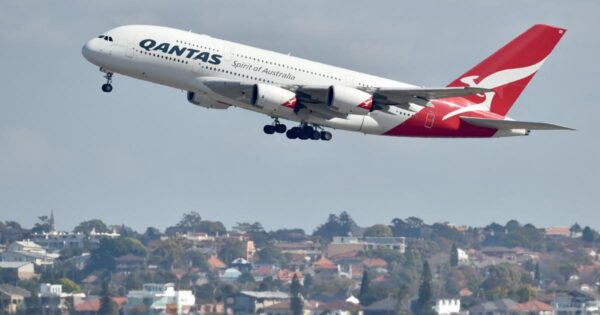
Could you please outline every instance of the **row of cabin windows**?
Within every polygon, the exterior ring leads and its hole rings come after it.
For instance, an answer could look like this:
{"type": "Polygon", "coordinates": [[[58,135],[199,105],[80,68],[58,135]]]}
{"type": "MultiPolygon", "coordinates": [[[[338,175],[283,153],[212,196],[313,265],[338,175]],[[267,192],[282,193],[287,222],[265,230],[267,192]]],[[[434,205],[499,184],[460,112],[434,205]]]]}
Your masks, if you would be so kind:
{"type": "Polygon", "coordinates": [[[189,46],[195,47],[197,48],[201,48],[210,51],[216,52],[220,52],[220,50],[211,48],[212,47],[202,46],[204,45],[199,45],[192,43],[179,40],[176,40],[177,43],[183,44],[189,46]]]}
{"type": "Polygon", "coordinates": [[[310,71],[300,68],[295,67],[291,67],[287,65],[279,63],[261,59],[259,58],[247,56],[248,55],[234,54],[238,57],[260,62],[285,68],[292,70],[299,71],[305,73],[322,77],[335,80],[337,81],[341,81],[341,78],[329,75],[316,72],[310,71]]]}
{"type": "Polygon", "coordinates": [[[276,82],[269,80],[258,77],[255,77],[240,73],[232,71],[226,70],[224,70],[221,68],[214,67],[210,66],[206,66],[202,65],[201,67],[208,70],[217,72],[221,72],[227,74],[237,76],[239,77],[253,80],[266,83],[270,83],[272,84],[276,82]]]}
{"type": "Polygon", "coordinates": [[[188,64],[190,62],[189,61],[181,59],[182,58],[176,58],[155,53],[146,51],[144,50],[136,50],[141,54],[149,55],[151,56],[167,60],[172,61],[173,61],[184,64],[188,64]]]}

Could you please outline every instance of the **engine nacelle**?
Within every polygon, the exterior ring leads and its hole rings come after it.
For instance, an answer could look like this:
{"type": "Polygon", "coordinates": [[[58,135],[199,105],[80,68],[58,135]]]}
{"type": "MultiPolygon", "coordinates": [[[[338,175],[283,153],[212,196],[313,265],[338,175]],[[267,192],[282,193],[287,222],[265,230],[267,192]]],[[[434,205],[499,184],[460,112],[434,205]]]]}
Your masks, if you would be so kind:
{"type": "Polygon", "coordinates": [[[199,93],[188,91],[187,94],[187,98],[189,102],[195,105],[207,108],[222,109],[226,109],[230,106],[229,105],[217,102],[211,98],[204,96],[199,93]]]}
{"type": "Polygon", "coordinates": [[[343,86],[330,86],[328,91],[327,104],[332,110],[346,114],[367,115],[371,110],[373,106],[373,96],[370,94],[354,88],[343,86]]]}
{"type": "Polygon", "coordinates": [[[260,107],[272,114],[278,113],[277,114],[293,112],[296,107],[297,100],[295,93],[285,89],[276,86],[264,84],[255,84],[252,91],[251,101],[250,102],[252,105],[260,107]]]}

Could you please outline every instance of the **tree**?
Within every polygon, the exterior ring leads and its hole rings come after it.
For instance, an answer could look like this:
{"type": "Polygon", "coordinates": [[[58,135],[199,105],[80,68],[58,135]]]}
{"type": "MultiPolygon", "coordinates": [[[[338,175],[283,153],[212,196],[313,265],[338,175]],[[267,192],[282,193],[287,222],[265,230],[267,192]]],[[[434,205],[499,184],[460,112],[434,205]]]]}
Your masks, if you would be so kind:
{"type": "Polygon", "coordinates": [[[71,280],[67,278],[61,278],[59,281],[59,282],[62,286],[63,290],[64,291],[68,293],[77,293],[81,292],[81,288],[76,283],[71,280]]]}
{"type": "Polygon", "coordinates": [[[453,243],[450,254],[450,265],[453,267],[457,267],[459,263],[458,250],[458,249],[455,243],[453,243]]]}
{"type": "Polygon", "coordinates": [[[302,288],[296,273],[292,280],[290,288],[290,297],[291,295],[290,304],[290,309],[293,315],[303,315],[303,299],[301,294],[302,288]]]}
{"type": "Polygon", "coordinates": [[[235,258],[245,257],[245,251],[244,244],[240,240],[234,239],[226,239],[221,249],[218,254],[220,259],[227,264],[231,263],[235,258]]]}
{"type": "Polygon", "coordinates": [[[539,262],[537,262],[535,266],[534,273],[534,279],[536,284],[539,284],[541,280],[541,276],[539,262]]]}
{"type": "Polygon", "coordinates": [[[143,240],[144,244],[148,244],[151,240],[152,241],[160,240],[161,234],[160,230],[154,227],[148,227],[142,236],[142,242],[143,240]]]}
{"type": "Polygon", "coordinates": [[[577,222],[570,227],[570,230],[571,236],[577,235],[581,233],[582,232],[582,228],[581,227],[577,222]]]}
{"type": "Polygon", "coordinates": [[[105,269],[113,270],[114,266],[114,258],[130,254],[137,256],[145,257],[147,253],[145,248],[141,243],[141,242],[135,239],[124,237],[119,237],[117,238],[102,238],[96,248],[91,251],[91,256],[90,263],[87,267],[92,269],[90,270],[105,269]]]}
{"type": "Polygon", "coordinates": [[[375,237],[388,237],[393,236],[392,230],[389,226],[382,224],[376,224],[366,229],[364,233],[364,236],[375,237]]]}
{"type": "Polygon", "coordinates": [[[112,315],[117,315],[119,314],[117,304],[111,299],[111,295],[109,291],[108,285],[108,281],[104,280],[102,284],[102,289],[101,293],[100,306],[99,313],[101,314],[112,315]]]}
{"type": "Polygon", "coordinates": [[[333,237],[338,236],[346,236],[350,235],[354,231],[358,229],[358,227],[354,221],[348,213],[344,211],[338,216],[334,214],[330,214],[326,222],[318,227],[314,232],[313,235],[318,236],[330,241],[333,237]]]}
{"type": "Polygon", "coordinates": [[[278,264],[283,265],[288,262],[288,258],[286,256],[281,250],[280,248],[272,245],[268,245],[259,250],[256,254],[257,258],[257,262],[261,264],[278,264]]]}
{"type": "Polygon", "coordinates": [[[180,221],[176,226],[180,228],[188,230],[192,230],[196,228],[201,224],[202,220],[202,219],[199,213],[195,211],[190,211],[192,212],[186,213],[184,214],[182,219],[180,221]]]}
{"type": "Polygon", "coordinates": [[[587,226],[583,229],[582,234],[582,240],[583,240],[590,243],[595,241],[597,237],[597,232],[589,227],[590,226],[587,226]]]}
{"type": "Polygon", "coordinates": [[[432,280],[432,276],[429,264],[426,260],[423,265],[420,284],[416,306],[416,314],[421,315],[430,315],[435,314],[431,306],[433,299],[432,280]]]}
{"type": "Polygon", "coordinates": [[[369,274],[367,270],[364,270],[363,273],[361,281],[359,296],[359,299],[361,303],[361,305],[365,305],[364,303],[364,299],[369,289],[370,282],[370,278],[369,274]]]}
{"type": "Polygon", "coordinates": [[[47,233],[51,231],[52,227],[51,221],[49,217],[45,215],[43,216],[39,216],[38,218],[39,222],[35,223],[34,227],[31,229],[31,233],[36,233],[40,234],[43,233],[47,233]]]}
{"type": "Polygon", "coordinates": [[[75,227],[73,231],[77,233],[82,233],[86,235],[89,235],[93,229],[94,231],[98,233],[103,233],[110,232],[110,231],[107,226],[104,222],[98,219],[91,219],[93,220],[84,221],[80,223],[75,227]]]}

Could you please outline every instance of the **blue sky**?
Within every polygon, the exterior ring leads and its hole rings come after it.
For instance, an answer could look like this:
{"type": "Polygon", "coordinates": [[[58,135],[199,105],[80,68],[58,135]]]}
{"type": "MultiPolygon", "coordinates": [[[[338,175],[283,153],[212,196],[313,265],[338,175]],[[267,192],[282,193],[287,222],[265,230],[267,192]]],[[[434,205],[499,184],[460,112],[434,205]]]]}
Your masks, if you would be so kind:
{"type": "Polygon", "coordinates": [[[88,1],[82,2],[12,1],[3,3],[0,12],[0,58],[2,66],[0,116],[0,220],[16,220],[30,227],[39,216],[54,209],[58,227],[66,230],[86,219],[99,218],[108,223],[125,224],[140,230],[150,225],[162,228],[176,223],[184,212],[196,210],[206,219],[221,220],[229,227],[238,221],[261,221],[266,228],[301,227],[310,231],[334,212],[348,211],[361,225],[389,222],[394,217],[418,216],[427,221],[479,225],[515,219],[541,226],[579,223],[599,228],[597,195],[600,176],[598,143],[600,108],[596,101],[600,24],[597,17],[600,1],[526,1],[313,1],[293,2],[271,1],[139,1],[88,1]],[[488,140],[399,138],[379,137],[336,131],[332,142],[300,142],[261,133],[268,117],[237,109],[222,111],[202,109],[187,103],[184,92],[116,75],[113,94],[101,93],[102,74],[80,56],[83,43],[108,29],[124,24],[151,24],[171,26],[386,77],[423,86],[443,86],[536,22],[567,27],[568,32],[509,114],[516,119],[557,123],[576,128],[578,132],[534,132],[531,136],[488,140]]]}

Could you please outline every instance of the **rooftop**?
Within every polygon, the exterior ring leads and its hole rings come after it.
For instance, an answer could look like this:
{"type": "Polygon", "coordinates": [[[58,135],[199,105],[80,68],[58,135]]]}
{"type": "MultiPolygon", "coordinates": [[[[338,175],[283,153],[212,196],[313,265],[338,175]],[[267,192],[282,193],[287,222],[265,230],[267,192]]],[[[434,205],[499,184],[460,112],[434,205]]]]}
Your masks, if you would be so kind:
{"type": "Polygon", "coordinates": [[[7,284],[4,284],[0,285],[0,292],[1,292],[8,295],[19,295],[25,297],[23,298],[27,298],[31,297],[31,293],[29,291],[19,287],[7,284]]]}
{"type": "Polygon", "coordinates": [[[289,297],[290,296],[286,293],[277,291],[241,291],[240,294],[256,298],[269,299],[288,299],[289,297]]]}

